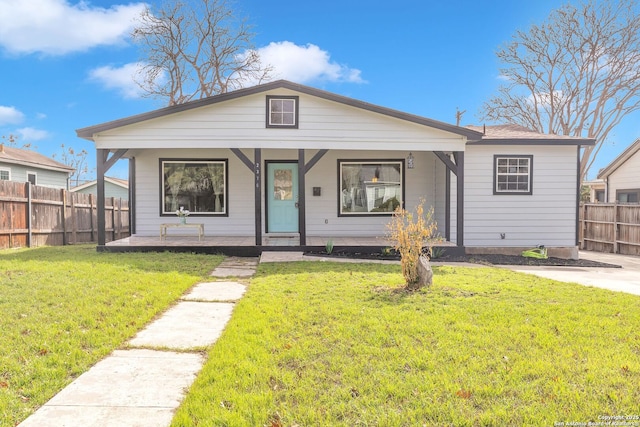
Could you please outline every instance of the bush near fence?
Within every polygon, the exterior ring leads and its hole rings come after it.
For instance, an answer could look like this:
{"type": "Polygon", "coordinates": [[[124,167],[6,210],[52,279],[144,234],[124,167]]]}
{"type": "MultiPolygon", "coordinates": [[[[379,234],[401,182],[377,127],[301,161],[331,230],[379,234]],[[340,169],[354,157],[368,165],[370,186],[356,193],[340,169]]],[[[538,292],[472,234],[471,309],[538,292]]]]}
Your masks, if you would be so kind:
{"type": "MultiPolygon", "coordinates": [[[[31,185],[32,184],[7,181],[0,181],[0,249],[20,247],[56,246],[80,243],[97,242],[97,200],[96,195],[76,193],[65,190],[31,185]]],[[[111,198],[105,198],[106,242],[130,236],[129,209],[127,200],[111,198]]]]}
{"type": "Polygon", "coordinates": [[[634,255],[640,255],[640,205],[636,204],[582,204],[580,210],[580,248],[593,251],[634,255]]]}

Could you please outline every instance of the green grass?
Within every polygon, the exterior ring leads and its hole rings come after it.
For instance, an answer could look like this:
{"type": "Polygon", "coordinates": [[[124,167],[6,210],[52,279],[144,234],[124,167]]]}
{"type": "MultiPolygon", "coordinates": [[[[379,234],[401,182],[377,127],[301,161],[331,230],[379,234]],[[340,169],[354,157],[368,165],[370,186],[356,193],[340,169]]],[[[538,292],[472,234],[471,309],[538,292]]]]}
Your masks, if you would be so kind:
{"type": "Polygon", "coordinates": [[[25,418],[75,378],[112,351],[121,346],[156,315],[167,308],[190,287],[201,280],[222,261],[221,256],[167,253],[124,254],[97,253],[94,246],[68,246],[32,249],[0,251],[0,426],[13,426],[25,418]]]}
{"type": "Polygon", "coordinates": [[[398,265],[305,262],[261,265],[220,340],[209,350],[209,359],[174,418],[173,426],[490,426],[553,425],[557,422],[589,422],[606,415],[638,415],[640,397],[640,297],[568,284],[492,268],[436,268],[433,288],[411,294],[397,290],[402,280],[398,265]]]}

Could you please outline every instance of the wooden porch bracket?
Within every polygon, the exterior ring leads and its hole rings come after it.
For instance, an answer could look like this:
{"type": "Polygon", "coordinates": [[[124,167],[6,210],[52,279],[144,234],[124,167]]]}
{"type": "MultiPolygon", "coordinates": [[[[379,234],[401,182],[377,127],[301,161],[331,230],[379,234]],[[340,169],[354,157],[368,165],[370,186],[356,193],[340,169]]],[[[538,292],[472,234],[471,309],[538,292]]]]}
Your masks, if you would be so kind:
{"type": "Polygon", "coordinates": [[[253,163],[240,149],[236,148],[230,148],[230,149],[249,169],[253,171],[254,169],[254,165],[253,163]]]}
{"type": "Polygon", "coordinates": [[[321,149],[314,155],[306,165],[304,165],[304,169],[305,175],[328,151],[328,149],[321,149]]]}
{"type": "Polygon", "coordinates": [[[456,176],[457,174],[457,167],[455,163],[443,152],[439,151],[434,151],[434,154],[444,163],[448,170],[452,171],[456,176]]]}

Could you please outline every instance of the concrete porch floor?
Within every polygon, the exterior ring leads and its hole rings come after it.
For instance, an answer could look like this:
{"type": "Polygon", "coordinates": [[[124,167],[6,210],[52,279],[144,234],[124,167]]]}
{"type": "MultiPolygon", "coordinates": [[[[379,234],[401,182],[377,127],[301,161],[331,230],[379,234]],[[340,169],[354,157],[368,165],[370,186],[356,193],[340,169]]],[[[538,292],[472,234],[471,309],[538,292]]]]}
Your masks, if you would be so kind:
{"type": "MultiPolygon", "coordinates": [[[[255,236],[217,236],[205,235],[201,241],[195,233],[193,236],[174,236],[170,235],[161,240],[160,236],[133,236],[106,243],[106,247],[156,247],[160,246],[173,247],[219,247],[242,246],[250,247],[255,246],[255,236]]],[[[306,246],[325,247],[328,242],[332,241],[334,247],[345,246],[367,246],[380,247],[391,246],[391,242],[383,237],[331,237],[307,236],[306,246]]],[[[279,246],[300,247],[299,237],[264,235],[262,240],[263,246],[279,246]]]]}

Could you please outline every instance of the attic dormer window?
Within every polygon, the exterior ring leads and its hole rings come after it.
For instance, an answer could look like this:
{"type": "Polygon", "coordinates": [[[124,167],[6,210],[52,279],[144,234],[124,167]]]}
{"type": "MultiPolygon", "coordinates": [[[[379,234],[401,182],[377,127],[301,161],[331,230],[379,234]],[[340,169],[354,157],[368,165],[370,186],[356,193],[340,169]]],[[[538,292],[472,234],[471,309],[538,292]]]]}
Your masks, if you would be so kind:
{"type": "Polygon", "coordinates": [[[298,96],[267,96],[267,111],[266,126],[269,128],[298,128],[298,96]]]}

